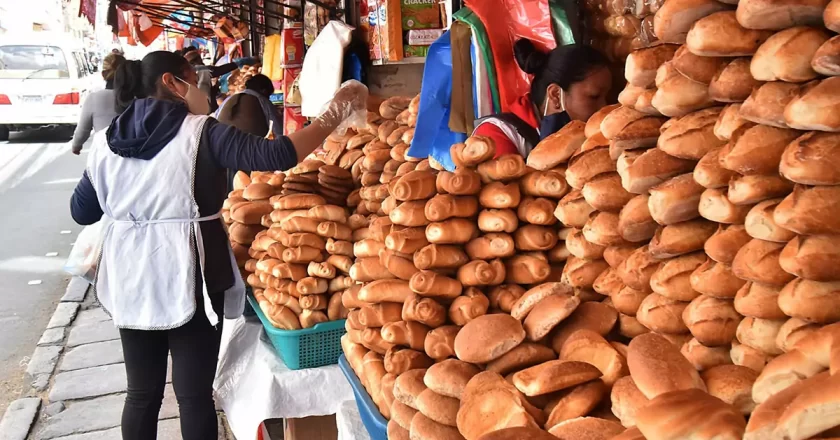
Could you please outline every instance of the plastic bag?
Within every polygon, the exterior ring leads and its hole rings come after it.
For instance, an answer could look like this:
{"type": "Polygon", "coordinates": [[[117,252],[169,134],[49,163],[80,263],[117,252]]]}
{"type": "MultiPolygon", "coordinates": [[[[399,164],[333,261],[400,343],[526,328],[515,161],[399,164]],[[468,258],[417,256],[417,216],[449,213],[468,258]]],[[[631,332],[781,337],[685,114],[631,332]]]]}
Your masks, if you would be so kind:
{"type": "Polygon", "coordinates": [[[103,216],[99,222],[85,227],[78,236],[65,264],[64,271],[72,275],[80,277],[93,284],[95,280],[95,276],[105,234],[110,226],[113,222],[109,217],[103,216]]]}
{"type": "Polygon", "coordinates": [[[347,129],[352,128],[360,129],[367,126],[367,110],[368,88],[363,84],[355,80],[350,80],[343,83],[336,92],[332,99],[324,105],[323,109],[318,117],[325,125],[338,127],[332,132],[338,135],[343,135],[347,129]]]}

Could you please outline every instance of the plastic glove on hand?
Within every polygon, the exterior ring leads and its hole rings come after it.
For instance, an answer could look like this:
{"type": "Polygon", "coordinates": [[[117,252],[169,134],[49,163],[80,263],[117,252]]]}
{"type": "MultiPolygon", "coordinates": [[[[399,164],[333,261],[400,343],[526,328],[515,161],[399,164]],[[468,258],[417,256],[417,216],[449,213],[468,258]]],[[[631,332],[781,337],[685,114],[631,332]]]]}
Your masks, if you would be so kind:
{"type": "MultiPolygon", "coordinates": [[[[368,89],[365,85],[355,80],[351,80],[342,84],[335,94],[333,98],[328,104],[326,109],[318,118],[323,124],[332,127],[337,127],[343,122],[351,118],[354,120],[360,116],[361,122],[365,121],[367,107],[368,89]]],[[[350,124],[355,126],[355,122],[350,124]]]]}

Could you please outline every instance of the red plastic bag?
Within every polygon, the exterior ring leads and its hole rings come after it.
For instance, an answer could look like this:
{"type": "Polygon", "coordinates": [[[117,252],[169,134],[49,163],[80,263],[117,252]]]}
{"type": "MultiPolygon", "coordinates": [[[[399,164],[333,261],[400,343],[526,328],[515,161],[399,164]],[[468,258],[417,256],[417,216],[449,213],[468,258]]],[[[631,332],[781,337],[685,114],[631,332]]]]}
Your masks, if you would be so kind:
{"type": "Polygon", "coordinates": [[[467,5],[481,20],[488,34],[498,78],[498,82],[502,111],[509,111],[511,105],[521,97],[529,93],[531,77],[519,68],[514,56],[513,46],[517,40],[524,38],[531,40],[540,50],[547,51],[556,47],[555,39],[552,31],[550,10],[548,0],[468,0],[467,5]],[[498,11],[508,11],[504,15],[498,11]]]}

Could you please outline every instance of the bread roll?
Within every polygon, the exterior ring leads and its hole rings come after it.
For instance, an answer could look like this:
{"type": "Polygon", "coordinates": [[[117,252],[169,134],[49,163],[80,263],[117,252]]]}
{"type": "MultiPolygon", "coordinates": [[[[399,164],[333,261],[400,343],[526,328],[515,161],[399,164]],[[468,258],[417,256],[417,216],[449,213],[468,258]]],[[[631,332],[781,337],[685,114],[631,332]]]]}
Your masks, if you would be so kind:
{"type": "Polygon", "coordinates": [[[837,257],[838,247],[838,237],[833,235],[816,235],[814,236],[798,236],[792,239],[783,249],[780,255],[780,266],[787,272],[805,279],[824,282],[840,280],[840,275],[835,273],[834,263],[837,257]]]}
{"type": "Polygon", "coordinates": [[[360,324],[366,327],[381,327],[387,323],[400,321],[401,315],[402,305],[398,303],[385,302],[380,304],[369,304],[362,307],[359,311],[358,318],[360,324]]]}
{"type": "Polygon", "coordinates": [[[718,299],[705,295],[701,295],[693,300],[683,312],[682,317],[693,336],[702,344],[708,346],[716,346],[727,345],[734,339],[737,327],[741,321],[741,317],[735,309],[731,300],[718,299]]]}
{"type": "Polygon", "coordinates": [[[416,267],[421,270],[432,269],[456,269],[469,261],[468,257],[460,247],[456,246],[448,245],[431,244],[416,252],[414,256],[414,262],[416,267]]]}
{"type": "Polygon", "coordinates": [[[669,439],[677,439],[697,437],[702,438],[741,438],[745,432],[746,423],[742,414],[734,407],[704,392],[704,390],[686,389],[661,395],[639,411],[637,415],[637,426],[646,438],[669,439]]]}
{"type": "Polygon", "coordinates": [[[786,315],[820,324],[826,324],[840,321],[840,315],[838,305],[840,282],[818,282],[797,278],[786,285],[779,294],[778,298],[779,306],[786,315]]]}
{"type": "Polygon", "coordinates": [[[436,193],[436,175],[432,170],[420,171],[414,170],[404,175],[390,185],[390,192],[397,200],[402,201],[419,200],[426,199],[432,196],[436,193]]]}
{"type": "Polygon", "coordinates": [[[479,202],[483,208],[503,209],[514,208],[520,203],[521,195],[518,184],[514,183],[505,184],[501,182],[492,182],[482,188],[479,198],[479,202]]]}
{"type": "Polygon", "coordinates": [[[832,37],[820,46],[814,54],[811,60],[810,65],[817,73],[828,76],[837,76],[840,72],[840,58],[838,58],[840,50],[840,38],[832,37]]]}
{"type": "Polygon", "coordinates": [[[231,219],[236,222],[252,225],[256,225],[260,224],[262,217],[269,214],[273,211],[272,205],[266,201],[260,201],[258,202],[247,202],[239,203],[231,207],[230,212],[231,219]]]}
{"type": "Polygon", "coordinates": [[[433,328],[443,325],[446,319],[446,309],[432,298],[427,298],[421,297],[415,294],[411,294],[406,300],[402,308],[402,320],[418,322],[433,328]]]}
{"type": "Polygon", "coordinates": [[[483,372],[473,378],[467,386],[462,397],[462,407],[459,411],[457,423],[459,430],[467,440],[477,440],[497,431],[515,427],[526,428],[530,431],[539,430],[533,416],[526,409],[527,401],[499,375],[489,372],[483,372]],[[488,376],[492,377],[491,381],[483,379],[488,376]],[[472,394],[478,394],[478,397],[471,397],[472,394]]]}
{"type": "MultiPolygon", "coordinates": [[[[679,46],[675,45],[666,44],[640,49],[632,52],[627,58],[625,65],[625,77],[629,84],[638,87],[646,88],[652,86],[656,75],[656,71],[661,64],[672,59],[677,51],[679,46]]],[[[587,137],[593,136],[588,131],[587,137]]]]}
{"type": "Polygon", "coordinates": [[[717,138],[723,140],[729,140],[736,131],[743,127],[746,128],[752,126],[752,123],[740,117],[739,114],[741,104],[729,104],[721,112],[715,124],[714,133],[717,138]]]}
{"type": "Polygon", "coordinates": [[[811,68],[811,60],[817,50],[829,37],[827,33],[821,30],[804,26],[784,30],[775,34],[762,44],[756,52],[751,63],[751,72],[754,78],[761,81],[773,81],[802,82],[811,80],[817,77],[817,73],[811,68]]]}
{"type": "Polygon", "coordinates": [[[740,224],[744,223],[752,205],[736,205],[730,200],[728,189],[723,189],[711,188],[705,190],[701,195],[698,211],[703,218],[719,223],[726,224],[740,224]]]}
{"type": "Polygon", "coordinates": [[[778,287],[748,282],[738,291],[735,297],[734,304],[736,311],[745,316],[750,316],[758,318],[774,320],[785,319],[786,316],[779,307],[778,301],[779,293],[781,289],[778,287]]]}
{"type": "Polygon", "coordinates": [[[696,370],[690,364],[668,340],[659,335],[653,334],[644,334],[634,338],[630,341],[627,359],[629,370],[637,387],[647,398],[651,399],[668,392],[695,388],[705,391],[705,386],[696,370]]]}
{"type": "Polygon", "coordinates": [[[651,215],[656,222],[662,225],[668,225],[693,219],[699,216],[698,207],[701,195],[704,188],[695,182],[691,173],[678,176],[670,180],[651,188],[648,204],[651,215]]]}
{"type": "MultiPolygon", "coordinates": [[[[622,186],[628,191],[635,194],[644,194],[652,187],[666,181],[670,178],[691,170],[695,163],[691,161],[674,157],[657,148],[653,148],[638,156],[625,167],[619,165],[618,170],[622,180],[622,186]]],[[[619,159],[620,165],[623,159],[619,159]]]]}
{"type": "MultiPolygon", "coordinates": [[[[769,82],[753,90],[753,91],[743,104],[740,110],[740,117],[759,124],[768,125],[781,128],[785,128],[789,125],[785,119],[786,106],[793,100],[796,94],[799,89],[799,85],[780,82],[769,82]]],[[[792,125],[791,128],[797,128],[792,125]]]]}
{"type": "Polygon", "coordinates": [[[775,320],[769,320],[751,317],[745,317],[739,325],[736,333],[738,341],[742,344],[749,346],[766,354],[771,355],[777,355],[783,352],[777,348],[775,340],[778,333],[785,321],[775,320]]]}
{"type": "MultiPolygon", "coordinates": [[[[377,280],[363,286],[358,293],[359,300],[369,303],[404,303],[408,297],[412,294],[408,282],[401,280],[377,280]]],[[[382,327],[380,325],[374,327],[382,327]]]]}
{"type": "Polygon", "coordinates": [[[424,212],[427,219],[431,221],[442,221],[454,217],[470,217],[475,215],[478,210],[478,202],[476,198],[471,196],[455,196],[447,194],[440,194],[435,196],[426,203],[424,212]]]}
{"type": "Polygon", "coordinates": [[[545,171],[536,171],[526,174],[520,181],[520,188],[522,193],[530,196],[541,197],[548,197],[556,199],[562,198],[569,191],[569,187],[565,179],[564,173],[559,170],[549,170],[545,171]]]}
{"type": "Polygon", "coordinates": [[[774,213],[774,219],[777,225],[788,230],[804,235],[819,234],[833,234],[840,233],[840,220],[836,214],[837,210],[836,206],[840,202],[836,202],[840,194],[840,187],[832,186],[824,186],[808,187],[800,185],[796,185],[792,193],[783,200],[777,207],[774,213]]]}
{"type": "Polygon", "coordinates": [[[505,261],[505,269],[506,275],[505,282],[509,283],[524,284],[537,284],[546,280],[551,273],[551,269],[549,263],[545,259],[536,257],[537,256],[526,254],[519,254],[505,261]]]}
{"type": "Polygon", "coordinates": [[[740,288],[744,285],[746,281],[736,276],[729,264],[719,263],[709,260],[694,271],[690,277],[690,281],[692,288],[706,295],[718,298],[734,298],[740,288]]]}
{"type": "Polygon", "coordinates": [[[691,52],[700,56],[746,56],[754,54],[762,43],[770,36],[773,32],[743,28],[738,22],[734,11],[721,11],[709,15],[697,21],[689,30],[686,40],[686,45],[691,52]]]}
{"type": "MultiPolygon", "coordinates": [[[[622,288],[625,287],[623,282],[622,282],[617,270],[610,267],[610,268],[602,272],[598,276],[593,283],[592,289],[598,293],[610,297],[618,296],[622,288]]],[[[615,302],[611,300],[613,306],[615,306],[615,302]]],[[[633,312],[635,314],[635,308],[633,312]]]]}
{"type": "Polygon", "coordinates": [[[611,139],[616,136],[631,123],[637,120],[644,119],[646,115],[630,107],[624,106],[620,106],[604,115],[599,126],[600,132],[604,135],[606,139],[611,139]]]}
{"type": "Polygon", "coordinates": [[[636,415],[641,408],[648,404],[649,400],[637,387],[632,377],[628,375],[618,379],[612,388],[611,393],[612,411],[614,415],[620,419],[621,423],[625,426],[635,426],[636,422],[636,415]]]}
{"type": "Polygon", "coordinates": [[[729,226],[721,225],[714,234],[705,241],[704,250],[711,259],[718,262],[729,264],[733,261],[737,252],[740,248],[748,243],[751,239],[744,226],[740,225],[731,225],[729,226]]]}
{"type": "Polygon", "coordinates": [[[243,245],[250,245],[255,240],[257,233],[261,232],[264,228],[261,224],[252,225],[248,225],[240,223],[232,223],[228,229],[229,238],[233,242],[243,245]]]}
{"type": "Polygon", "coordinates": [[[640,306],[644,300],[650,293],[646,291],[634,289],[628,286],[622,286],[617,293],[611,294],[612,303],[618,312],[630,316],[636,316],[640,306]]]}
{"type": "Polygon", "coordinates": [[[722,148],[713,150],[706,154],[697,164],[693,172],[694,181],[706,188],[723,188],[727,186],[731,178],[737,176],[737,173],[727,170],[721,165],[720,160],[722,148]]]}
{"type": "Polygon", "coordinates": [[[424,384],[432,391],[442,396],[447,396],[451,398],[460,399],[461,395],[469,380],[481,371],[471,364],[455,359],[447,359],[428,368],[424,377],[424,384]]]}
{"type": "Polygon", "coordinates": [[[291,210],[296,209],[307,209],[320,205],[327,205],[326,200],[321,196],[313,194],[296,194],[292,195],[282,196],[276,200],[272,200],[275,209],[291,210]]]}
{"type": "Polygon", "coordinates": [[[454,195],[474,195],[478,194],[481,188],[481,178],[479,174],[472,170],[463,168],[459,168],[454,172],[443,171],[438,173],[436,181],[436,186],[439,193],[446,193],[454,195]]]}
{"type": "Polygon", "coordinates": [[[328,317],[323,311],[316,310],[304,309],[299,317],[301,324],[302,328],[311,328],[321,323],[330,321],[328,317]]]}
{"type": "Polygon", "coordinates": [[[296,264],[282,263],[275,265],[272,269],[272,275],[276,278],[289,279],[296,282],[307,276],[306,265],[296,264]]]}
{"type": "Polygon", "coordinates": [[[666,153],[677,158],[692,160],[699,160],[706,154],[713,149],[725,144],[714,135],[714,127],[721,110],[718,106],[692,113],[669,124],[657,141],[657,147],[666,153]]]}
{"type": "Polygon", "coordinates": [[[726,168],[744,175],[751,175],[774,174],[779,170],[779,165],[785,148],[802,133],[795,130],[778,128],[762,125],[757,125],[740,132],[736,139],[721,155],[721,164],[726,168]]]}
{"type": "Polygon", "coordinates": [[[784,177],[797,183],[812,185],[834,185],[840,183],[840,176],[833,166],[835,161],[835,147],[838,136],[830,133],[809,132],[789,144],[782,155],[779,170],[784,177]]]}
{"type": "Polygon", "coordinates": [[[505,278],[505,267],[501,260],[496,259],[489,262],[482,260],[474,260],[460,267],[457,272],[459,281],[465,286],[490,286],[502,284],[505,278]]]}
{"type": "Polygon", "coordinates": [[[357,258],[365,258],[378,257],[380,252],[386,247],[383,242],[372,238],[368,238],[354,242],[353,251],[354,249],[353,255],[357,258]]]}
{"type": "Polygon", "coordinates": [[[573,158],[569,163],[566,173],[567,182],[575,189],[582,189],[585,184],[597,175],[606,172],[616,171],[615,162],[610,159],[609,149],[601,148],[589,151],[573,158]]]}
{"type": "MultiPolygon", "coordinates": [[[[569,193],[560,200],[554,213],[555,217],[563,224],[570,227],[581,228],[587,223],[589,216],[595,209],[590,205],[586,201],[580,190],[574,190],[569,193]]],[[[486,230],[479,225],[480,229],[486,230]]],[[[479,224],[481,221],[481,217],[479,217],[479,224]]]]}
{"type": "Polygon", "coordinates": [[[776,175],[749,175],[736,178],[730,181],[727,197],[733,204],[740,205],[753,204],[765,200],[786,195],[793,189],[793,183],[783,178],[776,175]]]}
{"type": "Polygon", "coordinates": [[[385,246],[387,249],[405,254],[412,254],[421,249],[429,244],[425,234],[425,228],[419,227],[414,228],[406,228],[388,233],[384,240],[385,246]]]}
{"type": "Polygon", "coordinates": [[[384,249],[379,254],[380,261],[387,270],[397,278],[406,281],[410,280],[413,275],[419,271],[414,264],[412,259],[407,258],[398,252],[384,249]]]}
{"type": "Polygon", "coordinates": [[[618,227],[621,237],[625,240],[631,242],[641,242],[650,239],[654,234],[658,226],[651,216],[648,206],[648,195],[638,195],[631,199],[620,211],[618,227]]]}
{"type": "Polygon", "coordinates": [[[456,280],[434,272],[426,270],[422,270],[413,275],[410,281],[409,285],[412,291],[422,296],[451,300],[460,295],[462,290],[462,286],[460,282],[456,280]]]}
{"type": "Polygon", "coordinates": [[[528,342],[524,342],[495,360],[487,364],[487,370],[503,375],[555,359],[557,355],[550,349],[542,345],[528,342]]]}
{"type": "Polygon", "coordinates": [[[604,419],[592,416],[594,417],[578,417],[558,423],[549,429],[550,433],[559,438],[611,438],[622,433],[624,429],[618,422],[604,419]]]}
{"type": "Polygon", "coordinates": [[[639,322],[635,317],[619,313],[619,333],[623,336],[629,338],[634,338],[642,334],[648,333],[651,331],[639,322]]]}
{"type": "Polygon", "coordinates": [[[491,309],[504,311],[506,313],[510,313],[516,301],[525,293],[525,289],[520,286],[513,284],[505,284],[507,285],[496,286],[491,288],[488,295],[490,302],[491,309]]]}
{"type": "Polygon", "coordinates": [[[274,327],[286,330],[296,330],[301,328],[300,320],[293,310],[285,306],[272,304],[268,302],[260,303],[260,307],[265,316],[274,327]]]}
{"type": "Polygon", "coordinates": [[[546,251],[551,249],[557,244],[558,238],[556,231],[549,226],[530,225],[524,225],[517,229],[514,234],[514,239],[517,249],[521,251],[546,251]]]}
{"type": "Polygon", "coordinates": [[[723,66],[717,71],[709,84],[709,96],[713,99],[720,102],[732,102],[739,103],[744,101],[749,97],[753,90],[763,83],[753,78],[750,72],[750,58],[735,58],[723,66]]]}
{"type": "Polygon", "coordinates": [[[626,244],[620,233],[619,226],[619,214],[595,211],[582,229],[585,238],[592,243],[602,246],[612,246],[626,244]]]}
{"type": "Polygon", "coordinates": [[[626,259],[621,264],[618,268],[617,273],[624,283],[631,288],[642,291],[650,291],[650,279],[652,275],[658,267],[659,261],[653,258],[649,250],[648,246],[642,246],[635,251],[626,259]]]}
{"type": "Polygon", "coordinates": [[[713,102],[708,93],[709,89],[708,85],[694,81],[690,79],[672,67],[669,63],[664,63],[657,72],[657,89],[651,102],[654,107],[665,116],[676,117],[683,116],[693,111],[711,106],[713,102]]]}
{"type": "Polygon", "coordinates": [[[732,363],[730,356],[730,345],[714,347],[708,347],[702,344],[697,339],[693,339],[682,346],[680,353],[699,371],[703,371],[721,365],[727,365],[732,363]]]}
{"type": "Polygon", "coordinates": [[[468,138],[464,144],[457,144],[452,146],[451,151],[453,160],[457,166],[474,167],[494,157],[496,150],[495,144],[491,138],[479,136],[472,136],[468,138]]]}
{"type": "Polygon", "coordinates": [[[395,382],[393,391],[395,400],[407,406],[417,410],[416,399],[421,393],[427,389],[423,381],[426,371],[425,369],[415,369],[406,372],[398,376],[395,382]]]}
{"type": "MultiPolygon", "coordinates": [[[[655,145],[662,126],[666,119],[661,117],[646,116],[646,117],[630,122],[618,133],[609,140],[610,154],[611,158],[616,159],[623,151],[651,147],[655,145]]],[[[589,143],[589,139],[584,145],[585,147],[589,143]]]]}
{"type": "Polygon", "coordinates": [[[527,396],[537,396],[572,387],[600,377],[601,373],[597,368],[584,362],[575,361],[553,360],[519,371],[513,375],[513,385],[527,396]]]}
{"type": "Polygon", "coordinates": [[[471,220],[460,218],[454,218],[440,222],[432,222],[426,228],[426,236],[429,243],[444,244],[463,244],[468,242],[478,235],[477,227],[475,222],[471,220]]]}
{"type": "Polygon", "coordinates": [[[454,348],[459,359],[466,362],[477,363],[487,363],[502,356],[520,343],[525,339],[526,333],[519,321],[507,314],[492,314],[478,317],[465,325],[455,338],[454,348]]]}
{"type": "Polygon", "coordinates": [[[325,247],[328,253],[335,255],[354,256],[354,243],[349,241],[336,240],[329,237],[325,247]]]}
{"type": "Polygon", "coordinates": [[[672,60],[672,66],[685,76],[694,81],[706,84],[709,84],[717,71],[727,63],[726,59],[721,58],[697,56],[690,51],[687,46],[684,45],[679,47],[672,60]]]}
{"type": "Polygon", "coordinates": [[[586,329],[575,332],[567,339],[560,352],[560,359],[585,362],[593,365],[600,370],[603,375],[601,379],[607,387],[611,387],[619,378],[628,374],[625,358],[620,354],[598,333],[586,329]]]}
{"type": "Polygon", "coordinates": [[[438,361],[455,356],[454,343],[455,338],[461,327],[453,325],[448,325],[430,330],[426,336],[424,344],[426,354],[432,358],[438,361]]]}
{"type": "Polygon", "coordinates": [[[743,26],[753,29],[764,29],[779,30],[802,25],[821,25],[823,10],[828,2],[824,0],[801,2],[786,1],[782,2],[768,2],[764,0],[749,0],[739,4],[737,11],[737,19],[743,26]]]}
{"type": "Polygon", "coordinates": [[[739,278],[760,283],[774,285],[784,285],[795,277],[782,270],[779,264],[779,258],[784,244],[754,239],[742,248],[738,252],[732,264],[733,271],[739,278]]]}
{"type": "Polygon", "coordinates": [[[550,331],[565,319],[571,315],[580,303],[580,301],[577,297],[565,294],[555,294],[547,297],[537,303],[524,321],[524,326],[527,337],[530,341],[538,341],[547,336],[550,331]]]}
{"type": "Polygon", "coordinates": [[[681,316],[688,303],[674,300],[654,293],[647,296],[641,303],[637,312],[636,317],[643,325],[655,332],[674,334],[687,333],[688,329],[681,316]]]}
{"type": "Polygon", "coordinates": [[[768,361],[772,359],[772,356],[766,354],[761,351],[747,345],[741,344],[737,341],[733,341],[730,354],[733,364],[738,365],[745,366],[754,370],[754,371],[761,372],[768,361]]]}
{"type": "Polygon", "coordinates": [[[656,13],[654,20],[654,33],[663,42],[682,44],[686,41],[686,37],[692,24],[703,17],[718,11],[726,10],[726,5],[714,1],[704,0],[682,0],[677,2],[670,2],[670,4],[663,4],[656,13]]]}
{"type": "Polygon", "coordinates": [[[404,202],[397,206],[389,215],[390,220],[395,224],[409,227],[426,226],[430,221],[425,217],[425,210],[426,200],[416,200],[414,201],[404,202]]]}
{"type": "Polygon", "coordinates": [[[651,254],[654,258],[670,258],[696,251],[702,249],[705,242],[714,234],[716,227],[714,223],[701,219],[695,219],[658,228],[650,243],[649,250],[651,254]]]}
{"type": "Polygon", "coordinates": [[[701,295],[691,287],[690,280],[691,273],[706,261],[706,255],[701,252],[694,252],[662,262],[650,279],[650,286],[653,292],[669,298],[681,301],[690,301],[701,295]]]}
{"type": "Polygon", "coordinates": [[[526,197],[521,202],[517,210],[518,218],[524,222],[536,225],[542,225],[547,226],[555,224],[557,220],[553,213],[556,206],[556,202],[546,198],[538,198],[526,197]]]}
{"type": "Polygon", "coordinates": [[[746,218],[745,225],[746,231],[751,237],[767,241],[778,242],[785,243],[795,238],[796,234],[778,226],[773,219],[773,213],[776,207],[781,201],[781,199],[770,199],[756,205],[751,209],[746,218]]]}
{"type": "Polygon", "coordinates": [[[580,121],[572,121],[557,132],[543,139],[531,152],[528,156],[527,165],[530,167],[541,171],[551,169],[562,163],[566,162],[581,145],[585,139],[584,129],[586,124],[580,121]]]}
{"type": "Polygon", "coordinates": [[[633,85],[629,83],[621,91],[618,96],[618,102],[623,105],[633,107],[641,94],[646,90],[646,88],[633,85]]]}
{"type": "MultiPolygon", "coordinates": [[[[386,352],[384,360],[384,367],[388,373],[398,376],[410,370],[419,369],[424,369],[430,367],[434,362],[427,356],[424,353],[410,349],[398,347],[392,347],[386,352]]],[[[416,398],[414,403],[420,406],[416,398]]]]}
{"type": "Polygon", "coordinates": [[[622,186],[621,178],[618,173],[604,173],[594,178],[585,184],[582,190],[584,198],[588,204],[597,210],[603,211],[616,212],[621,210],[622,208],[634,195],[626,191],[622,186]]]}

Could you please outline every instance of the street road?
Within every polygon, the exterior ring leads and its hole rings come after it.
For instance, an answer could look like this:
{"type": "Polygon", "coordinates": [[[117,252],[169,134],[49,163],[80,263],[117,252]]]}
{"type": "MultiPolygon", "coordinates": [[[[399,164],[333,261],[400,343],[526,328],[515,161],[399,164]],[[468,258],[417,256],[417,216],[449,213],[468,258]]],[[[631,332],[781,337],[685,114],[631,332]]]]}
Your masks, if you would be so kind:
{"type": "Polygon", "coordinates": [[[83,229],[72,221],[69,210],[69,198],[84,169],[87,153],[77,156],[71,154],[68,139],[72,133],[67,130],[45,129],[21,133],[13,133],[9,142],[0,142],[0,206],[4,215],[0,216],[0,341],[0,414],[4,414],[7,404],[19,397],[24,388],[23,377],[27,362],[65,289],[69,278],[63,271],[63,266],[76,236],[83,229]]]}

